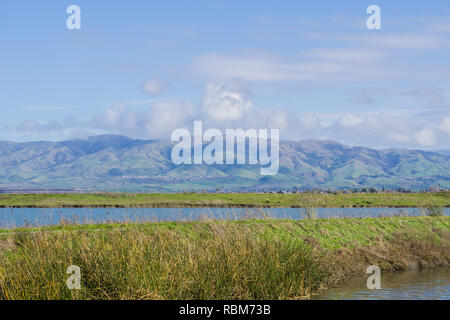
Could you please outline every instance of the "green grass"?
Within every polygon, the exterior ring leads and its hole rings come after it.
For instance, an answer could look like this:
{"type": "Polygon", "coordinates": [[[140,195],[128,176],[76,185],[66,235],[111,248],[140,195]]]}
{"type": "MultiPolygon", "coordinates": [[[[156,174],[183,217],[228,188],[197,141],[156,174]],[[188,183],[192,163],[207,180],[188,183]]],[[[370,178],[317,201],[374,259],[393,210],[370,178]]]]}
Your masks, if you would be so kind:
{"type": "Polygon", "coordinates": [[[374,194],[368,193],[346,194],[313,194],[309,193],[295,194],[261,194],[251,193],[221,194],[182,193],[172,194],[134,194],[112,193],[90,194],[6,194],[0,195],[0,207],[121,207],[245,207],[297,207],[301,208],[308,207],[450,207],[450,192],[442,192],[438,193],[384,193],[374,194]]]}
{"type": "Polygon", "coordinates": [[[276,220],[267,219],[232,221],[173,222],[133,224],[72,225],[27,229],[0,230],[0,299],[294,299],[306,297],[312,292],[356,272],[363,274],[368,265],[379,265],[383,272],[407,269],[412,262],[424,267],[443,265],[450,263],[450,216],[423,217],[406,217],[352,219],[276,220]],[[66,286],[66,268],[71,265],[80,266],[82,275],[81,290],[68,290],[66,286]]]}

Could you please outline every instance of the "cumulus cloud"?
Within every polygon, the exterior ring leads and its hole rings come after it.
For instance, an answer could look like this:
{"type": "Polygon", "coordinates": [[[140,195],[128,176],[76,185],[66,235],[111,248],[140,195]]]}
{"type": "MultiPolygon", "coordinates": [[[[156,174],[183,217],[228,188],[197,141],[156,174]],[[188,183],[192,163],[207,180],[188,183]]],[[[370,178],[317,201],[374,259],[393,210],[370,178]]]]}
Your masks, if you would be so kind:
{"type": "Polygon", "coordinates": [[[233,79],[223,83],[215,84],[211,83],[207,84],[202,101],[202,109],[207,115],[207,116],[216,121],[221,122],[227,120],[236,120],[240,119],[250,111],[252,104],[250,97],[249,84],[243,80],[237,79],[233,79]]]}
{"type": "Polygon", "coordinates": [[[198,109],[195,105],[188,101],[162,101],[154,104],[146,113],[144,119],[146,132],[153,137],[169,137],[174,128],[183,127],[187,124],[191,126],[193,121],[198,117],[198,109]]]}
{"type": "Polygon", "coordinates": [[[439,127],[439,130],[450,135],[450,117],[445,117],[439,127]]]}
{"type": "Polygon", "coordinates": [[[151,138],[167,138],[172,130],[178,127],[182,127],[194,120],[197,115],[198,109],[189,101],[178,100],[153,102],[146,110],[140,111],[123,107],[125,106],[118,105],[107,109],[105,113],[97,115],[89,122],[91,126],[105,130],[111,131],[136,137],[151,138]]]}
{"type": "Polygon", "coordinates": [[[158,78],[156,77],[151,79],[150,79],[144,83],[143,88],[144,91],[149,94],[154,95],[158,95],[162,93],[166,90],[167,86],[167,84],[158,78]]]}
{"type": "Polygon", "coordinates": [[[431,130],[425,129],[415,133],[414,136],[419,145],[426,147],[429,147],[437,145],[436,144],[434,132],[431,130]]]}
{"type": "Polygon", "coordinates": [[[349,114],[345,114],[344,116],[337,121],[337,124],[344,127],[353,127],[359,125],[363,123],[363,119],[360,117],[355,115],[349,114]]]}
{"type": "Polygon", "coordinates": [[[228,81],[206,84],[200,104],[195,104],[187,100],[171,99],[149,102],[146,108],[117,104],[91,118],[82,121],[72,118],[41,123],[33,120],[21,123],[16,129],[23,133],[37,133],[70,136],[80,136],[82,132],[122,134],[137,138],[168,139],[175,128],[192,128],[194,120],[203,120],[204,128],[216,128],[221,130],[242,128],[243,129],[280,129],[280,138],[287,140],[318,139],[332,139],[346,144],[380,148],[389,147],[420,148],[450,148],[450,114],[447,108],[435,109],[403,110],[396,113],[371,111],[371,113],[344,112],[331,114],[308,112],[295,113],[281,108],[257,108],[253,106],[249,83],[239,79],[232,79],[228,81]]]}
{"type": "Polygon", "coordinates": [[[325,139],[330,139],[352,145],[359,145],[380,148],[394,147],[411,148],[450,148],[449,132],[445,131],[450,121],[446,120],[442,121],[442,115],[447,111],[435,112],[425,117],[420,113],[414,113],[406,111],[398,114],[381,113],[361,114],[355,114],[347,113],[340,115],[335,115],[335,120],[325,124],[321,119],[324,115],[317,114],[313,115],[308,114],[307,118],[311,119],[309,128],[303,125],[305,116],[301,114],[296,118],[298,119],[297,126],[290,124],[289,130],[280,132],[287,139],[304,139],[308,138],[325,139]]]}
{"type": "Polygon", "coordinates": [[[308,112],[297,114],[281,109],[252,109],[240,118],[228,119],[224,121],[217,121],[204,113],[200,105],[195,105],[188,101],[175,100],[155,103],[144,110],[135,110],[116,105],[99,114],[88,121],[53,121],[42,123],[27,121],[18,126],[17,130],[23,133],[43,133],[55,136],[83,136],[82,132],[89,132],[93,134],[108,133],[122,134],[137,138],[147,139],[151,138],[168,139],[175,128],[185,128],[192,129],[194,120],[203,120],[204,128],[217,128],[221,130],[228,128],[280,129],[280,138],[286,140],[321,139],[330,139],[351,145],[359,145],[378,148],[394,147],[413,148],[450,148],[450,117],[445,109],[438,112],[431,113],[426,117],[421,113],[406,112],[397,115],[385,113],[373,114],[357,114],[347,113],[334,115],[335,119],[330,122],[330,116],[308,112]]]}

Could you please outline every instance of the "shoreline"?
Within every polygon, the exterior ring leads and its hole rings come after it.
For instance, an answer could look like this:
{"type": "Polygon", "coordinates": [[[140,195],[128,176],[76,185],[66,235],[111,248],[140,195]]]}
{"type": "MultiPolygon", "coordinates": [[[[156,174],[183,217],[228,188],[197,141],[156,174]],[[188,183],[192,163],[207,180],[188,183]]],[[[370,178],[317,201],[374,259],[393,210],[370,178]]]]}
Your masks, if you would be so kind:
{"type": "Polygon", "coordinates": [[[286,194],[236,193],[190,193],[166,194],[112,193],[86,194],[0,194],[0,208],[307,208],[392,208],[437,207],[450,208],[450,192],[438,192],[436,193],[357,193],[353,194],[335,193],[316,194],[312,193],[286,194]]]}
{"type": "MultiPolygon", "coordinates": [[[[88,209],[103,208],[109,208],[113,209],[115,208],[132,209],[147,208],[151,209],[162,208],[172,209],[193,208],[220,208],[263,209],[283,208],[302,209],[306,207],[302,206],[269,206],[247,205],[240,205],[236,204],[230,205],[199,205],[185,204],[169,205],[160,204],[156,205],[145,205],[135,206],[113,205],[73,205],[51,206],[35,206],[31,205],[15,206],[0,206],[0,209],[47,209],[45,208],[54,209],[62,208],[60,209],[75,208],[80,209],[84,208],[88,209]]],[[[379,206],[360,206],[355,205],[351,206],[331,206],[309,207],[307,208],[334,208],[338,209],[343,208],[377,208],[381,209],[386,208],[427,208],[427,206],[397,206],[393,205],[379,206]]],[[[450,208],[450,205],[439,207],[440,208],[450,208]]]]}

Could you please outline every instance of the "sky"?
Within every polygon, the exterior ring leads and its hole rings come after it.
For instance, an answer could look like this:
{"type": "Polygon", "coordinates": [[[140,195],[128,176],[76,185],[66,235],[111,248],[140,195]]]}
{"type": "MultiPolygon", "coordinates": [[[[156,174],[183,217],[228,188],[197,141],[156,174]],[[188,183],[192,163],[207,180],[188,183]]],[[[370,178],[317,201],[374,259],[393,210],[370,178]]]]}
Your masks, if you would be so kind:
{"type": "Polygon", "coordinates": [[[450,149],[450,4],[449,0],[417,1],[365,1],[361,0],[323,1],[218,1],[212,0],[178,1],[84,1],[42,1],[0,0],[0,140],[16,141],[59,140],[82,138],[99,134],[120,134],[143,139],[169,139],[175,128],[192,128],[194,120],[202,120],[204,128],[279,129],[281,138],[290,140],[331,139],[345,144],[381,148],[450,149]],[[370,15],[366,11],[371,4],[381,8],[381,29],[369,30],[365,24],[370,15]],[[81,29],[67,29],[66,22],[70,15],[65,10],[71,5],[79,6],[81,13],[81,29]]]}

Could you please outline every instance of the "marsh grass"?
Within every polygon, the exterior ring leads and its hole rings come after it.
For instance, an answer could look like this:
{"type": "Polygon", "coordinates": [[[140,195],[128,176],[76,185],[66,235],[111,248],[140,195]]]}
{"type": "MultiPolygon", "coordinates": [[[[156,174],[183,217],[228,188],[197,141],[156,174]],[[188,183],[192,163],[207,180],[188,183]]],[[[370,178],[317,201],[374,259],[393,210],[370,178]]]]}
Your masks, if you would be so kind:
{"type": "Polygon", "coordinates": [[[241,215],[230,221],[216,220],[206,214],[203,220],[148,223],[117,223],[85,225],[64,225],[27,229],[0,230],[0,299],[296,299],[306,297],[312,292],[356,272],[364,273],[368,265],[377,264],[385,271],[406,270],[410,265],[430,267],[450,264],[450,217],[402,217],[286,220],[267,218],[265,213],[256,211],[243,220],[241,215]],[[66,270],[72,264],[81,268],[81,290],[68,290],[66,270]]]}
{"type": "Polygon", "coordinates": [[[312,220],[318,219],[318,212],[317,208],[304,208],[299,210],[304,219],[314,219],[312,220]]]}
{"type": "Polygon", "coordinates": [[[424,207],[431,206],[450,207],[450,191],[435,193],[357,193],[353,194],[334,193],[317,194],[313,193],[287,194],[243,193],[216,193],[192,193],[158,194],[103,193],[91,194],[0,194],[0,207],[6,208],[17,207],[36,207],[49,208],[72,207],[193,207],[294,207],[300,208],[305,207],[424,207]]]}
{"type": "Polygon", "coordinates": [[[87,231],[19,233],[14,235],[15,250],[0,251],[0,299],[281,299],[305,297],[327,281],[328,271],[312,258],[310,248],[297,241],[283,241],[279,239],[259,237],[257,233],[230,225],[205,222],[197,225],[186,232],[177,232],[168,227],[154,229],[150,232],[145,232],[137,227],[132,227],[125,230],[115,230],[96,232],[87,231]],[[82,271],[82,289],[70,291],[66,286],[66,270],[69,265],[78,265],[82,271]]]}
{"type": "Polygon", "coordinates": [[[425,213],[427,216],[434,217],[442,216],[444,215],[444,211],[443,208],[439,207],[437,207],[431,206],[433,207],[429,207],[425,208],[425,213]]]}

